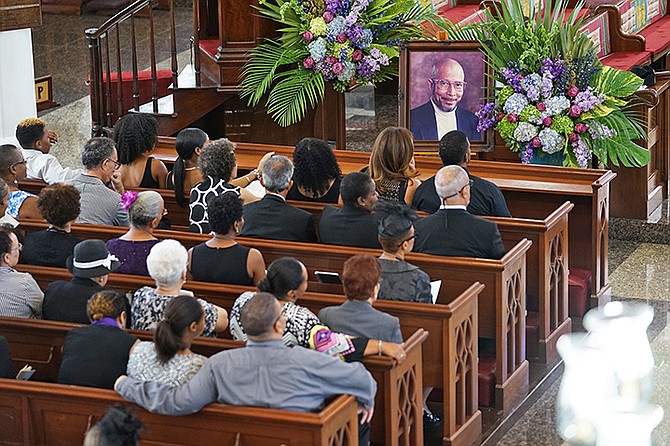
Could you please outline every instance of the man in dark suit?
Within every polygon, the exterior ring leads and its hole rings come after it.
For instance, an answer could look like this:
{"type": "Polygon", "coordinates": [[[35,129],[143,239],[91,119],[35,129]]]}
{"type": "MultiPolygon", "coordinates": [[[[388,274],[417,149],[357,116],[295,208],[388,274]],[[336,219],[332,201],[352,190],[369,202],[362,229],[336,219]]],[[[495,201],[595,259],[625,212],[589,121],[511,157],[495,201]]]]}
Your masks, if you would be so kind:
{"type": "Polygon", "coordinates": [[[244,215],[245,223],[239,235],[245,237],[263,238],[292,241],[311,242],[317,241],[312,215],[308,212],[294,207],[286,203],[285,198],[293,183],[292,178],[294,168],[292,162],[284,156],[273,156],[264,164],[261,181],[266,190],[266,195],[260,200],[244,206],[244,215]]]}
{"type": "Polygon", "coordinates": [[[419,220],[415,225],[416,235],[414,250],[418,252],[448,256],[457,256],[499,259],[503,257],[505,251],[497,225],[493,222],[471,214],[466,209],[470,196],[471,181],[468,177],[467,172],[459,166],[452,165],[441,168],[435,176],[435,186],[442,203],[437,213],[419,220]]]}
{"type": "Polygon", "coordinates": [[[481,134],[477,129],[478,119],[471,111],[458,107],[467,84],[463,68],[456,60],[447,58],[432,66],[431,77],[428,81],[431,91],[431,100],[424,104],[410,111],[410,129],[416,140],[438,140],[449,131],[457,129],[462,131],[472,140],[482,140],[481,134]]]}
{"type": "Polygon", "coordinates": [[[344,177],[340,186],[340,193],[343,204],[341,208],[328,206],[323,210],[319,222],[319,236],[322,243],[349,246],[381,249],[377,234],[377,216],[371,212],[378,199],[375,184],[368,174],[360,172],[353,172],[344,177]]]}
{"type": "MultiPolygon", "coordinates": [[[[468,172],[469,178],[473,181],[470,192],[471,198],[467,208],[468,212],[475,215],[488,216],[511,217],[503,195],[499,188],[494,183],[472,175],[468,172]]],[[[466,134],[458,130],[453,130],[444,135],[440,141],[439,150],[439,155],[444,166],[453,165],[458,165],[467,171],[467,166],[470,160],[470,144],[466,134]]],[[[435,189],[435,175],[422,183],[417,189],[414,196],[412,205],[415,209],[433,214],[440,208],[441,201],[435,189]]]]}

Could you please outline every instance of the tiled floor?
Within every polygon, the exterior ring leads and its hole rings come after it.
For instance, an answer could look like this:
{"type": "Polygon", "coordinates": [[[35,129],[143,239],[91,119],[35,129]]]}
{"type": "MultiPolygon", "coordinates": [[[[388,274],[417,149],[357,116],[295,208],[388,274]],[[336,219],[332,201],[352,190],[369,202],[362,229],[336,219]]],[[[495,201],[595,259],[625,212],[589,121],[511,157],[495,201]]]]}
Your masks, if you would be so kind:
{"type": "MultiPolygon", "coordinates": [[[[668,205],[667,201],[650,222],[613,219],[610,232],[609,270],[614,300],[644,300],[655,308],[655,319],[649,331],[656,364],[656,388],[653,401],[670,411],[670,328],[666,328],[670,296],[670,236],[668,205]]],[[[84,28],[100,26],[106,17],[94,16],[66,16],[44,15],[44,26],[34,31],[34,55],[36,76],[51,74],[54,78],[54,94],[57,101],[66,106],[41,114],[61,138],[56,153],[64,164],[75,166],[79,165],[79,150],[90,134],[90,110],[87,96],[88,52],[83,32],[84,28]]],[[[560,380],[560,368],[554,380],[544,383],[536,393],[541,394],[527,403],[528,409],[507,423],[486,444],[529,446],[557,446],[563,444],[555,429],[555,402],[560,380]]],[[[397,108],[393,92],[378,95],[371,101],[362,90],[358,98],[352,98],[353,109],[349,113],[353,129],[347,134],[354,150],[369,147],[380,129],[397,122],[397,108]]],[[[191,33],[191,11],[187,8],[179,8],[177,12],[177,30],[182,61],[188,58],[188,37],[191,33]]],[[[654,446],[670,445],[670,414],[654,432],[654,446]]],[[[168,46],[161,44],[157,61],[165,60],[169,58],[168,46]]],[[[158,12],[159,19],[166,23],[167,12],[158,12]]],[[[168,27],[158,27],[164,35],[168,27]]],[[[580,321],[575,321],[575,326],[581,326],[580,321]]]]}

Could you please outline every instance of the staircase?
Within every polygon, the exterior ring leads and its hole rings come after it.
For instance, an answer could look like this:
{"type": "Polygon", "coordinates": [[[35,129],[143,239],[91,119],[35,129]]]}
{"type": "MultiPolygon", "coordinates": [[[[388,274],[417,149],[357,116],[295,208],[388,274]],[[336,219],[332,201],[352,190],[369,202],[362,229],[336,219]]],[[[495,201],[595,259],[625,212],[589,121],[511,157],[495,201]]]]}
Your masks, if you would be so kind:
{"type": "Polygon", "coordinates": [[[169,0],[170,22],[169,42],[157,42],[154,18],[155,0],[138,0],[97,28],[85,30],[91,54],[90,83],[93,136],[110,135],[117,119],[128,113],[149,113],[157,118],[159,125],[159,136],[171,136],[187,126],[199,126],[213,138],[224,136],[236,141],[293,145],[306,136],[313,136],[328,140],[344,140],[344,96],[328,91],[325,103],[307,115],[302,122],[287,128],[281,128],[273,122],[262,107],[251,109],[238,96],[239,73],[249,51],[265,37],[276,35],[276,24],[256,14],[253,7],[258,5],[258,0],[193,0],[193,36],[191,40],[190,62],[179,68],[176,38],[173,0],[169,0]],[[159,70],[156,61],[156,46],[170,48],[170,70],[159,70]]]}

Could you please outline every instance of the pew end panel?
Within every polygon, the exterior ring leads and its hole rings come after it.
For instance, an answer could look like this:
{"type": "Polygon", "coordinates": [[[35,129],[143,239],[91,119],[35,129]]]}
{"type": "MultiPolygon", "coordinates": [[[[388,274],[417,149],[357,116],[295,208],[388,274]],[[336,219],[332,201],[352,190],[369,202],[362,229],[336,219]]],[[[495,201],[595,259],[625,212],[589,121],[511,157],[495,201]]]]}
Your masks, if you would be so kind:
{"type": "MultiPolygon", "coordinates": [[[[229,406],[222,404],[211,404],[196,414],[176,417],[153,414],[136,407],[136,413],[146,426],[142,434],[143,443],[171,445],[240,444],[261,446],[272,445],[304,445],[337,446],[354,445],[358,443],[357,406],[354,397],[343,395],[336,398],[318,413],[300,413],[271,409],[229,406]]],[[[68,446],[82,443],[86,431],[102,416],[109,406],[120,403],[129,405],[114,391],[82,387],[1,379],[0,383],[2,411],[20,415],[14,424],[23,426],[24,439],[18,444],[33,445],[68,446]]]]}

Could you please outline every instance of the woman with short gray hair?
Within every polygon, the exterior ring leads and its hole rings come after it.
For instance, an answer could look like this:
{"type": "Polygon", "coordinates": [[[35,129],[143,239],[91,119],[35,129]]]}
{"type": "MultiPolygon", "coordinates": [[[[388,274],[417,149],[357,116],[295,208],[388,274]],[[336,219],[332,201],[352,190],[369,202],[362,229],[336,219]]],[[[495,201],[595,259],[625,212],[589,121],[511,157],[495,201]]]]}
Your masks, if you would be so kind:
{"type": "MultiPolygon", "coordinates": [[[[170,299],[182,295],[192,295],[194,293],[181,289],[186,280],[188,256],[186,249],[176,240],[163,240],[155,245],[151,250],[146,261],[149,273],[156,283],[156,288],[145,286],[136,291],[133,296],[131,308],[132,329],[151,330],[155,328],[158,322],[162,320],[165,308],[170,299]]],[[[228,325],[228,314],[224,309],[198,298],[205,312],[205,325],[203,336],[213,336],[224,331],[228,325]]]]}
{"type": "Polygon", "coordinates": [[[159,241],[153,234],[154,229],[156,228],[167,211],[164,206],[164,202],[160,194],[154,191],[137,192],[133,191],[126,191],[121,198],[121,206],[124,211],[128,212],[130,225],[128,230],[123,236],[107,241],[107,249],[121,261],[122,265],[117,272],[127,274],[132,274],[148,276],[146,260],[150,251],[159,241]]]}

